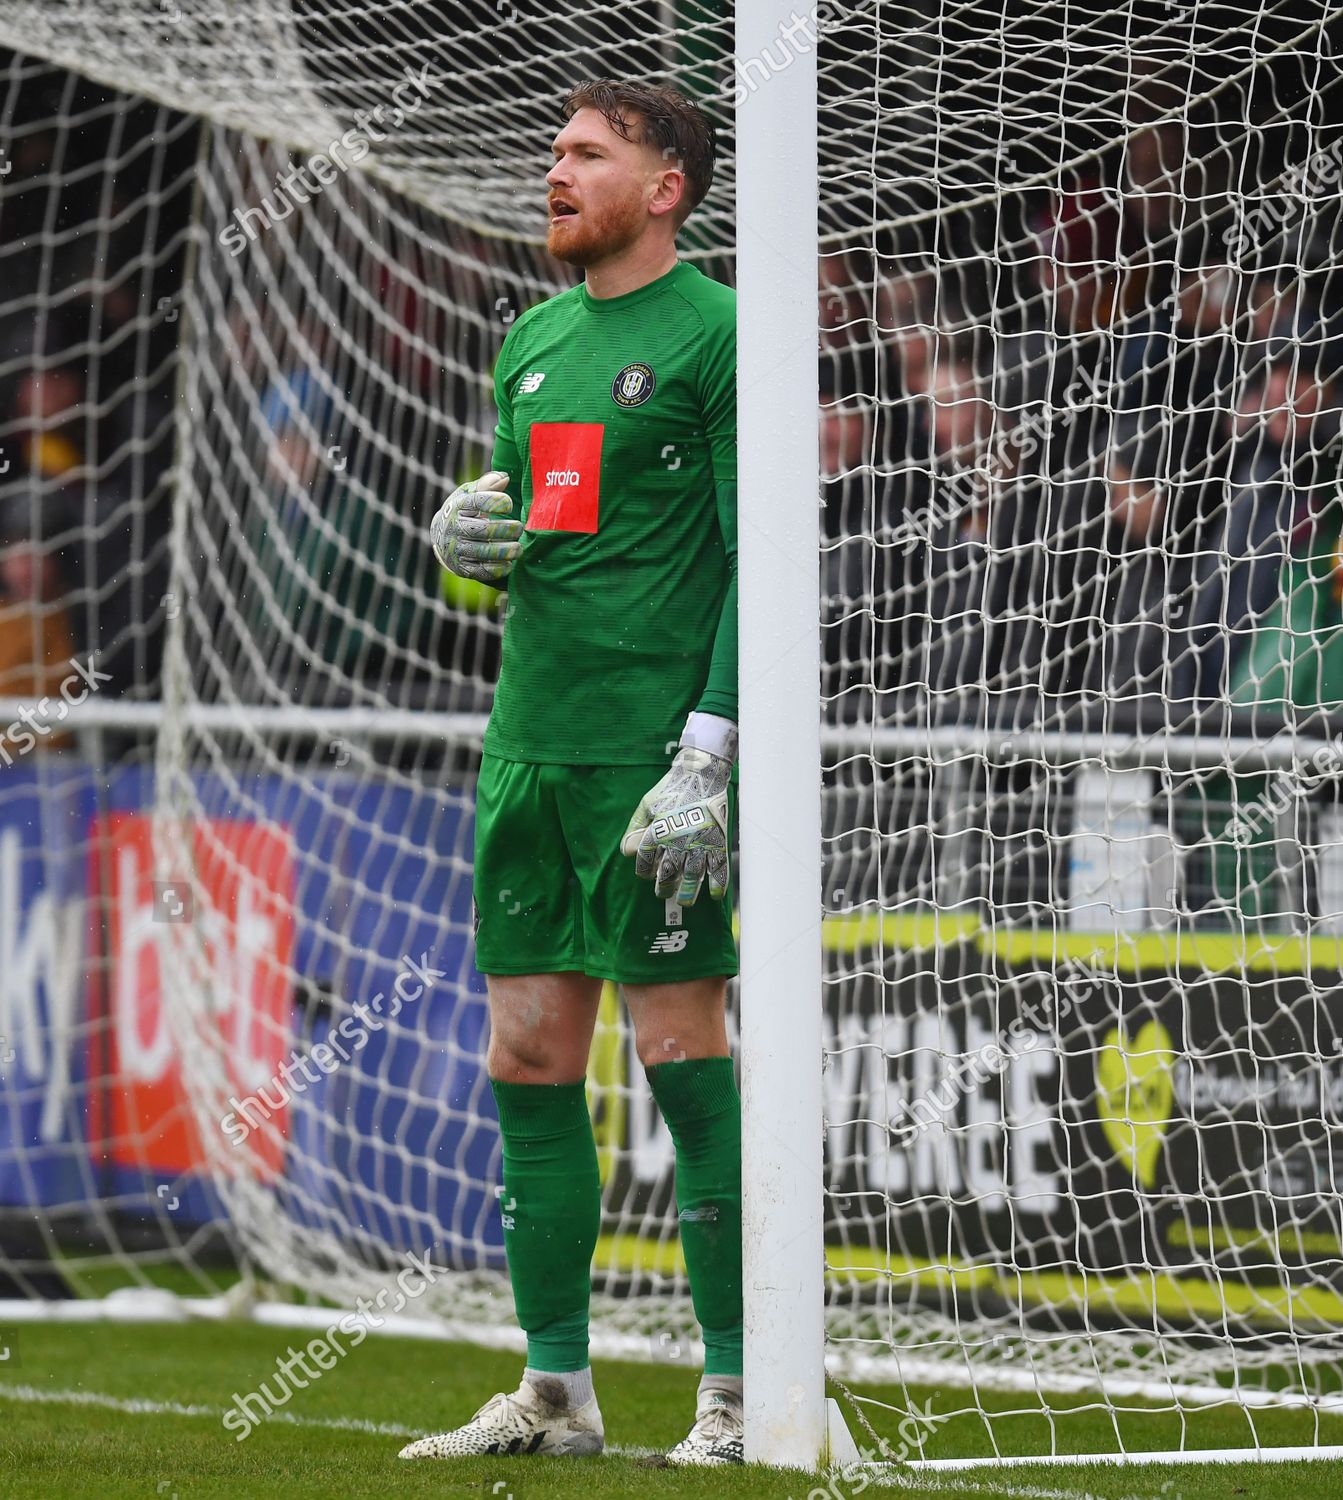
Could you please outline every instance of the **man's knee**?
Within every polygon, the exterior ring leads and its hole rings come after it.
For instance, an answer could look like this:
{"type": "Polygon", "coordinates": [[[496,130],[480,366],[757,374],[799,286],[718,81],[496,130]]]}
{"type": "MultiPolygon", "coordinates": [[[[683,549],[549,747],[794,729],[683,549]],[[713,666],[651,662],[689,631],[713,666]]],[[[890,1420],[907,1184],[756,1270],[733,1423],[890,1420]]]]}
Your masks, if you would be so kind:
{"type": "Polygon", "coordinates": [[[635,1031],[636,1050],[641,1064],[646,1067],[669,1062],[729,1055],[725,1016],[726,982],[718,978],[673,985],[645,986],[626,990],[635,1031]]]}
{"type": "Polygon", "coordinates": [[[486,1059],[491,1079],[498,1079],[502,1083],[576,1083],[585,1073],[586,1054],[579,1059],[573,1046],[564,1037],[556,1038],[543,1034],[523,1034],[501,1035],[496,1032],[489,1040],[489,1052],[486,1059]]]}
{"type": "Polygon", "coordinates": [[[489,980],[491,1035],[487,1061],[489,1076],[500,1081],[547,1084],[576,1082],[584,1078],[600,989],[583,976],[548,975],[489,980]]]}

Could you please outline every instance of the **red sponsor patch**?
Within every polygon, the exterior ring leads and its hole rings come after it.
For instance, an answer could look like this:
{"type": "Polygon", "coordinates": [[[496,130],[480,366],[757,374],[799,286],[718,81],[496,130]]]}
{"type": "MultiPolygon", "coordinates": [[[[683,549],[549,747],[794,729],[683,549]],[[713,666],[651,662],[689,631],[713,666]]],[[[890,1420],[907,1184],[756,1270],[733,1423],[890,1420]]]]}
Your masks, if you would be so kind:
{"type": "Polygon", "coordinates": [[[604,423],[533,423],[530,430],[530,452],[533,496],[525,529],[532,531],[556,531],[595,533],[598,529],[601,454],[604,423]]]}

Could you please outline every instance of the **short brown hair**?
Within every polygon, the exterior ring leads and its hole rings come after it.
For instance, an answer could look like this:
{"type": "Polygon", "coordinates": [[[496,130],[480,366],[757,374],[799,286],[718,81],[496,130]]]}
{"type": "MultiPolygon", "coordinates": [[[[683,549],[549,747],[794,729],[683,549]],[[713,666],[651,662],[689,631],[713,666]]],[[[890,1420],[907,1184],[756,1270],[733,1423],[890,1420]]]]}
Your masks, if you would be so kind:
{"type": "Polygon", "coordinates": [[[679,213],[678,224],[704,199],[714,175],[716,147],[713,125],[699,106],[671,86],[625,82],[607,79],[582,82],[570,91],[562,106],[566,121],[583,108],[595,108],[621,138],[658,149],[665,158],[673,154],[685,178],[684,210],[679,213]],[[632,116],[642,123],[636,136],[632,116]]]}

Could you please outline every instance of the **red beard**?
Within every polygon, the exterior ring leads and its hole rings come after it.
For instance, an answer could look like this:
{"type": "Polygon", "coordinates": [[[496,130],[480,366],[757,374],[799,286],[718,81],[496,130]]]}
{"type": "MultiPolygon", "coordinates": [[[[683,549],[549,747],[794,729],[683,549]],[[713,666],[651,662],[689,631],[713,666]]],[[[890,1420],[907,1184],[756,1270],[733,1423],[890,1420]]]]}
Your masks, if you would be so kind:
{"type": "Polygon", "coordinates": [[[644,220],[642,200],[638,193],[631,193],[628,198],[599,207],[584,203],[578,216],[562,217],[548,225],[547,248],[554,258],[579,267],[591,266],[620,253],[636,241],[642,231],[644,220]]]}

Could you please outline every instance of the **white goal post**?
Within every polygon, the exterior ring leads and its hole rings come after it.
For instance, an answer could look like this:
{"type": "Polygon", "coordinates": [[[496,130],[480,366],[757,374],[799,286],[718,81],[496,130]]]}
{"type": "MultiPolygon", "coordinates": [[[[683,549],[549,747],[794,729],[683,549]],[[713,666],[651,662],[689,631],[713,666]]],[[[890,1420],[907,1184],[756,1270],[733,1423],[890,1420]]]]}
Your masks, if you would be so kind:
{"type": "MultiPolygon", "coordinates": [[[[238,0],[9,0],[0,10],[0,567],[8,656],[0,667],[0,1321],[185,1306],[198,1316],[312,1316],[293,1302],[373,1296],[409,1253],[447,1267],[407,1326],[514,1349],[470,897],[474,782],[508,604],[440,574],[425,529],[446,488],[489,466],[493,360],[516,317],[567,283],[539,234],[540,188],[560,99],[583,76],[624,73],[678,83],[720,126],[720,172],[680,248],[739,295],[742,976],[730,1009],[744,1092],[748,1453],[772,1464],[848,1461],[879,1438],[902,1463],[1204,1459],[1203,1418],[1233,1412],[1256,1459],[1340,1455],[1343,1405],[1343,524],[1340,488],[1343,23],[1324,6],[1241,0],[1214,39],[1204,6],[856,0],[798,9],[775,0],[635,0],[610,8],[542,0],[238,0]],[[93,660],[113,677],[64,714],[60,679],[93,660]],[[356,1020],[414,990],[343,1056],[356,1020]]],[[[692,1366],[701,1353],[678,1242],[671,1155],[614,989],[607,990],[588,1078],[604,1195],[594,1278],[594,1353],[692,1366]]]]}
{"type": "MultiPolygon", "coordinates": [[[[816,199],[816,51],[807,44],[762,87],[746,92],[735,114],[739,158],[752,166],[737,177],[739,523],[739,684],[742,740],[740,1017],[743,1113],[743,1265],[747,1458],[813,1469],[825,1450],[824,1283],[816,1274],[823,1258],[821,1087],[821,915],[820,717],[815,688],[820,676],[819,576],[814,475],[818,472],[816,361],[812,342],[803,332],[816,324],[817,222],[809,207],[816,199]]],[[[759,58],[778,45],[792,8],[782,4],[741,5],[736,19],[736,57],[759,58]]]]}

